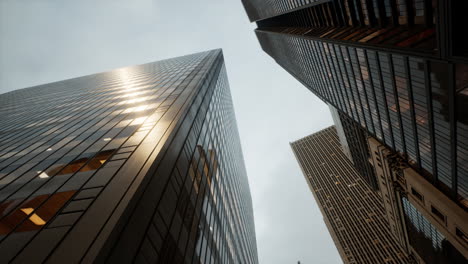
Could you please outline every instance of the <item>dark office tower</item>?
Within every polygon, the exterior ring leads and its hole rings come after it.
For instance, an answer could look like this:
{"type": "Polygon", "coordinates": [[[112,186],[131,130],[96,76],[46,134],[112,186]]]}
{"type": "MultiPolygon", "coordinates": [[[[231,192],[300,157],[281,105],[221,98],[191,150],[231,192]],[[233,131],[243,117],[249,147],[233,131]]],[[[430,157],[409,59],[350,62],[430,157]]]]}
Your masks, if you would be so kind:
{"type": "Polygon", "coordinates": [[[467,118],[468,76],[468,38],[465,33],[468,22],[464,15],[468,9],[468,1],[430,0],[358,0],[276,1],[242,0],[250,19],[258,24],[256,33],[263,50],[280,65],[320,98],[361,125],[372,136],[400,155],[429,181],[464,208],[468,208],[468,122],[467,118]]]}
{"type": "Polygon", "coordinates": [[[0,263],[91,263],[258,263],[250,193],[221,49],[205,52],[106,72],[20,90],[0,95],[0,263]]]}
{"type": "Polygon", "coordinates": [[[330,110],[334,121],[336,130],[344,153],[351,161],[354,167],[367,184],[374,190],[378,190],[379,188],[374,169],[369,161],[371,157],[367,139],[367,132],[357,123],[346,115],[337,111],[336,109],[330,106],[330,110]]]}
{"type": "Polygon", "coordinates": [[[318,205],[321,210],[324,220],[342,258],[345,263],[410,263],[411,257],[405,254],[391,235],[385,216],[385,212],[380,197],[363,180],[353,166],[351,162],[342,151],[336,131],[334,127],[330,127],[321,131],[294,142],[291,146],[318,205]]]}

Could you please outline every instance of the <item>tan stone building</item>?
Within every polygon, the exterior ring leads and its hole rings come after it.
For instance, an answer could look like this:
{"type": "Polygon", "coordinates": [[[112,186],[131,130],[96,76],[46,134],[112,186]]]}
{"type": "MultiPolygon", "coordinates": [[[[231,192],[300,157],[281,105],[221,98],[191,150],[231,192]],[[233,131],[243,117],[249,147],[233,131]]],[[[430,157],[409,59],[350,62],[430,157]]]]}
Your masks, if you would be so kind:
{"type": "Polygon", "coordinates": [[[419,174],[405,163],[402,159],[376,140],[370,137],[368,143],[372,157],[370,161],[374,165],[381,194],[391,231],[395,238],[406,251],[417,259],[419,263],[435,264],[442,263],[468,263],[468,213],[455,202],[431,184],[427,178],[419,174]]]}
{"type": "Polygon", "coordinates": [[[384,208],[378,194],[372,190],[354,168],[351,162],[342,151],[335,127],[331,127],[291,143],[292,148],[317,203],[323,215],[324,220],[342,258],[345,263],[367,263],[371,264],[382,263],[411,263],[411,259],[399,245],[389,231],[384,208]]]}

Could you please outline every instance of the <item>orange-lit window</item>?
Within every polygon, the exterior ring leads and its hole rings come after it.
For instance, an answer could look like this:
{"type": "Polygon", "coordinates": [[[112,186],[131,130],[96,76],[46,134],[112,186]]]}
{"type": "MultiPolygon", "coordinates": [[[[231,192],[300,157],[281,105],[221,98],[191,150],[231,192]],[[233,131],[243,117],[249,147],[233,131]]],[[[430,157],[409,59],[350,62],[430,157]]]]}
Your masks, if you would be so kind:
{"type": "Polygon", "coordinates": [[[106,151],[100,152],[91,159],[80,171],[85,171],[96,170],[99,168],[111,157],[115,150],[108,150],[106,151]]]}
{"type": "Polygon", "coordinates": [[[75,160],[65,165],[59,165],[48,170],[44,172],[47,176],[68,174],[77,172],[78,171],[82,172],[87,171],[96,170],[99,168],[111,157],[115,150],[108,150],[97,153],[94,157],[91,158],[85,157],[75,160]]]}
{"type": "Polygon", "coordinates": [[[376,37],[384,34],[390,30],[388,29],[382,29],[378,30],[372,33],[365,36],[361,39],[360,38],[359,42],[364,43],[376,37]]]}
{"type": "Polygon", "coordinates": [[[399,34],[404,31],[404,28],[400,27],[397,27],[397,28],[390,30],[386,33],[373,38],[372,40],[368,41],[368,43],[377,44],[381,44],[383,41],[394,38],[395,37],[399,34]]]}
{"type": "Polygon", "coordinates": [[[434,34],[435,33],[435,29],[429,29],[422,32],[416,34],[398,43],[397,46],[404,47],[406,47],[411,46],[424,40],[430,39],[434,34]]]}
{"type": "Polygon", "coordinates": [[[15,200],[7,201],[1,204],[0,205],[0,215],[4,216],[0,223],[0,235],[4,235],[13,231],[16,232],[20,232],[38,230],[50,220],[58,211],[73,195],[77,191],[67,191],[53,194],[47,201],[48,195],[42,195],[31,198],[19,206],[17,206],[22,200],[15,200]],[[16,209],[12,210],[10,209],[14,206],[16,209]]]}

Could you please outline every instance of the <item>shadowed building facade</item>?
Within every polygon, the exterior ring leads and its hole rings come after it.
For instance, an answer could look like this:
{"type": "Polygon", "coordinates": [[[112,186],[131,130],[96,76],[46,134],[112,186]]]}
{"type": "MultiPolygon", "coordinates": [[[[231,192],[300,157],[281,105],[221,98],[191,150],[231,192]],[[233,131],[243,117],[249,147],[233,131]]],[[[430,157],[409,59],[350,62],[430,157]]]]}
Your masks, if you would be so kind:
{"type": "Polygon", "coordinates": [[[325,222],[344,263],[411,263],[412,258],[405,253],[391,234],[385,216],[385,211],[378,193],[374,192],[354,168],[351,162],[342,151],[335,127],[330,127],[291,143],[292,148],[310,188],[321,211],[325,222]]]}
{"type": "Polygon", "coordinates": [[[468,209],[468,122],[467,118],[468,86],[468,41],[463,29],[467,27],[468,22],[462,10],[467,10],[468,1],[428,0],[305,0],[280,1],[242,0],[250,20],[256,22],[258,27],[255,32],[263,50],[285,69],[316,95],[361,126],[370,135],[399,155],[432,184],[465,209],[468,209]]]}
{"type": "Polygon", "coordinates": [[[80,262],[119,263],[257,263],[256,242],[250,193],[221,49],[125,68],[19,90],[0,95],[0,263],[76,263],[80,262]]]}
{"type": "Polygon", "coordinates": [[[330,105],[330,110],[332,115],[340,142],[344,153],[351,161],[354,167],[358,172],[359,174],[372,189],[377,191],[379,188],[373,167],[369,162],[370,156],[367,140],[367,132],[357,123],[346,115],[337,111],[337,110],[330,105]]]}
{"type": "Polygon", "coordinates": [[[403,162],[400,156],[394,154],[386,147],[373,138],[369,137],[368,142],[371,157],[370,161],[374,166],[378,179],[379,187],[389,226],[390,231],[401,246],[418,260],[418,263],[435,264],[468,264],[468,236],[466,232],[468,228],[468,213],[456,204],[427,181],[413,169],[403,162]]]}

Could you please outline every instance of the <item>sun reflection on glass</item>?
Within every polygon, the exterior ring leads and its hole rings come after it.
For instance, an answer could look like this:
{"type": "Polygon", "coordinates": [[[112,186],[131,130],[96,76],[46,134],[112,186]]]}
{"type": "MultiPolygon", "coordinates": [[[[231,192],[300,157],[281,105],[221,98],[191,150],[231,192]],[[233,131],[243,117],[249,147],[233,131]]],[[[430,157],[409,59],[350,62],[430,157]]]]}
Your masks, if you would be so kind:
{"type": "Polygon", "coordinates": [[[147,117],[148,116],[144,116],[142,117],[136,118],[132,123],[132,125],[136,125],[143,124],[144,122],[147,117]]]}
{"type": "Polygon", "coordinates": [[[142,97],[140,98],[136,98],[128,100],[123,101],[120,103],[118,104],[133,104],[145,101],[149,99],[148,97],[142,97]]]}
{"type": "Polygon", "coordinates": [[[146,93],[148,93],[148,91],[143,91],[133,92],[127,93],[126,91],[122,92],[127,94],[122,95],[121,98],[134,97],[136,97],[146,93]]]}
{"type": "Polygon", "coordinates": [[[37,171],[38,175],[39,173],[39,178],[49,178],[48,174],[45,172],[41,171],[37,171]]]}
{"type": "MultiPolygon", "coordinates": [[[[133,82],[132,78],[135,74],[132,73],[130,69],[126,68],[118,71],[117,73],[122,83],[123,88],[120,92],[123,94],[118,97],[127,100],[123,100],[118,104],[123,105],[128,105],[135,104],[149,100],[152,96],[141,96],[152,91],[146,90],[141,87],[135,87],[135,83],[133,82]]],[[[146,104],[144,105],[138,105],[130,107],[124,110],[122,114],[140,112],[150,108],[153,108],[146,104]]],[[[139,120],[136,122],[143,122],[143,120],[139,120]]]]}
{"type": "Polygon", "coordinates": [[[132,107],[128,108],[123,112],[125,113],[140,112],[144,110],[145,110],[148,105],[142,105],[140,106],[132,107]]]}

